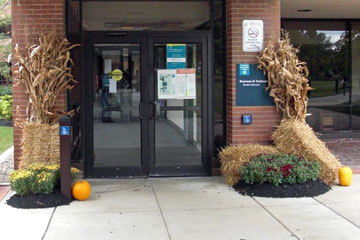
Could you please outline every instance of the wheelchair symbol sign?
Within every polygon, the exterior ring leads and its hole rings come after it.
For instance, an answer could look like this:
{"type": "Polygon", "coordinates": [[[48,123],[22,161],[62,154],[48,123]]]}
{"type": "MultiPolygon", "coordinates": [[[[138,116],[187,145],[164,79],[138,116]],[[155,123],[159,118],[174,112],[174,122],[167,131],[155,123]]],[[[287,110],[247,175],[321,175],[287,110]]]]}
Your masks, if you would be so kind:
{"type": "Polygon", "coordinates": [[[60,135],[62,136],[66,135],[70,135],[70,130],[69,126],[61,126],[60,129],[60,135]]]}

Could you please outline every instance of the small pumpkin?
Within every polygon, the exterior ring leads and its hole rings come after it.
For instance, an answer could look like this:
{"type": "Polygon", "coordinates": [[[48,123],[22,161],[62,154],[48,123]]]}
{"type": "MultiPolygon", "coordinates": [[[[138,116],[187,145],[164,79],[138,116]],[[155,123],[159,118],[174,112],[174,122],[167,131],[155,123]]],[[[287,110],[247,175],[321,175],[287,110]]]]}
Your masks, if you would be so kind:
{"type": "Polygon", "coordinates": [[[72,194],[75,199],[83,201],[84,200],[88,199],[89,195],[90,197],[91,189],[91,185],[85,180],[80,180],[75,182],[72,188],[72,194]]]}
{"type": "Polygon", "coordinates": [[[352,180],[352,169],[349,167],[341,167],[338,172],[339,178],[339,184],[342,186],[349,186],[351,184],[352,180]]]}

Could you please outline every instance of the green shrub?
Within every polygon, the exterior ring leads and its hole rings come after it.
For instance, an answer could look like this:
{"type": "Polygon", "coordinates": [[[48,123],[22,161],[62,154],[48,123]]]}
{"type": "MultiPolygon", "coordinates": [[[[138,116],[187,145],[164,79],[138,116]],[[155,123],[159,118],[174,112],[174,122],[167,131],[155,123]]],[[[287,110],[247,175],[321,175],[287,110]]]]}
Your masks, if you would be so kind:
{"type": "MultiPolygon", "coordinates": [[[[10,173],[10,185],[12,189],[18,194],[22,196],[24,195],[41,193],[45,194],[49,194],[53,192],[56,185],[59,185],[60,177],[60,169],[59,165],[32,164],[25,169],[19,170],[14,171],[10,173]]],[[[71,177],[74,181],[79,170],[75,168],[71,168],[71,177]]]]}
{"type": "Polygon", "coordinates": [[[298,157],[293,155],[261,155],[251,159],[249,162],[240,167],[240,176],[241,180],[249,184],[269,182],[277,186],[280,184],[288,184],[301,183],[305,182],[309,180],[315,180],[319,177],[320,171],[320,163],[313,161],[305,161],[302,157],[298,157]]]}
{"type": "Polygon", "coordinates": [[[5,95],[0,97],[0,119],[4,119],[11,120],[12,118],[12,101],[13,103],[12,95],[5,95]]]}

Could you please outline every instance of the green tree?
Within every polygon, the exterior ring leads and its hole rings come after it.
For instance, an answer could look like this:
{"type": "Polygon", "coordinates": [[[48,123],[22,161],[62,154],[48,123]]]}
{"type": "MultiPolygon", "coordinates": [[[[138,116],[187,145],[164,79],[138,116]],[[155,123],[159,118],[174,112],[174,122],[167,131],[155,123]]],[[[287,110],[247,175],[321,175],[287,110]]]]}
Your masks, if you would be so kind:
{"type": "Polygon", "coordinates": [[[10,8],[10,4],[11,0],[0,0],[0,54],[0,77],[5,78],[8,82],[10,79],[10,67],[7,61],[8,57],[11,52],[11,23],[10,8]]]}

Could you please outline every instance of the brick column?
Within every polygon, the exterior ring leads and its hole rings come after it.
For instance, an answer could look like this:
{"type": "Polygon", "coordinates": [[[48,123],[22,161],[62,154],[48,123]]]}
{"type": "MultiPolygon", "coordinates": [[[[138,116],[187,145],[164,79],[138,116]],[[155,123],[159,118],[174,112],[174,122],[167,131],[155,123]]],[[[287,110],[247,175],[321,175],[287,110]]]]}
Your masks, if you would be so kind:
{"type": "Polygon", "coordinates": [[[250,143],[255,143],[266,144],[271,143],[271,134],[274,130],[274,126],[278,124],[280,120],[280,114],[276,111],[275,107],[236,107],[236,63],[257,63],[256,56],[259,56],[259,53],[246,53],[242,51],[242,21],[246,19],[260,20],[264,20],[264,46],[271,39],[276,42],[280,36],[280,0],[226,0],[227,34],[227,115],[227,142],[234,145],[250,143]],[[253,114],[253,124],[245,126],[241,124],[241,116],[244,114],[253,114]]]}
{"type": "MultiPolygon", "coordinates": [[[[14,57],[14,50],[15,44],[19,44],[20,47],[36,42],[37,39],[40,33],[56,30],[60,37],[64,37],[65,29],[65,11],[64,13],[65,5],[64,0],[12,0],[11,3],[12,25],[12,51],[14,57]]],[[[28,101],[28,97],[25,93],[23,87],[17,86],[13,88],[13,119],[26,119],[26,108],[28,101]]],[[[21,129],[14,127],[14,158],[15,169],[18,169],[19,159],[21,152],[20,146],[21,136],[21,129]]],[[[65,95],[60,95],[55,107],[55,108],[63,110],[65,107],[65,95]]],[[[17,79],[15,63],[15,59],[13,56],[13,78],[17,79]]]]}

